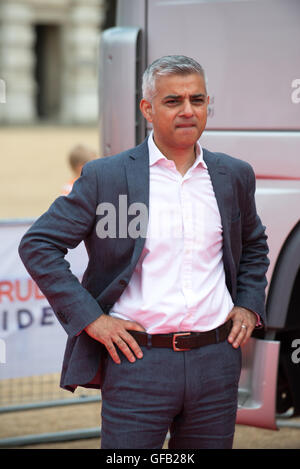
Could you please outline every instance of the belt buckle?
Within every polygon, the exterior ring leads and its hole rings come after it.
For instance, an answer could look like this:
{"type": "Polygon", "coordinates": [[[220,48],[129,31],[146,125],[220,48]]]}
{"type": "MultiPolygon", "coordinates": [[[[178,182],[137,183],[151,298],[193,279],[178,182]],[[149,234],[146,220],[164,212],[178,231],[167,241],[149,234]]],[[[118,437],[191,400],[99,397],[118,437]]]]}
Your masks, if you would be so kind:
{"type": "Polygon", "coordinates": [[[176,341],[179,336],[184,336],[191,335],[190,331],[185,333],[174,333],[172,342],[173,350],[176,351],[187,351],[192,350],[189,348],[178,348],[176,345],[176,341]]]}

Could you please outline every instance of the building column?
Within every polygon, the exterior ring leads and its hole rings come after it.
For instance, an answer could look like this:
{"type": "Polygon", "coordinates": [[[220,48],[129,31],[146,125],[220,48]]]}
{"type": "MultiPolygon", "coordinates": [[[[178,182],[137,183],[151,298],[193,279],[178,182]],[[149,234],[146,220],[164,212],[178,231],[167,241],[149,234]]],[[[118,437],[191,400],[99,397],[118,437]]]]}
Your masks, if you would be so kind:
{"type": "Polygon", "coordinates": [[[35,102],[34,55],[33,48],[34,38],[34,34],[32,25],[33,17],[32,7],[21,0],[17,1],[11,0],[0,0],[0,78],[5,85],[5,103],[0,103],[0,122],[4,124],[15,124],[32,123],[36,117],[35,112],[35,102]]]}
{"type": "Polygon", "coordinates": [[[62,55],[63,61],[62,84],[61,121],[64,122],[78,124],[92,124],[97,122],[98,116],[98,54],[101,26],[103,22],[105,13],[105,4],[104,0],[72,0],[70,6],[70,12],[68,22],[63,28],[62,39],[62,55]]]}

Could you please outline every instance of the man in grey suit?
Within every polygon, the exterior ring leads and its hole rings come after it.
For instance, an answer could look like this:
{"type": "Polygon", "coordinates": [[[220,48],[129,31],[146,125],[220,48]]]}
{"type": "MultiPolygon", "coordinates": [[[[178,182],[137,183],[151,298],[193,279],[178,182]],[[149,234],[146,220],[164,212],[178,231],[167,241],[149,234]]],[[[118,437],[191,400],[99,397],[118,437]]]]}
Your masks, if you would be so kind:
{"type": "Polygon", "coordinates": [[[141,112],[154,129],[149,137],[136,148],[86,164],[70,195],[58,198],[44,215],[39,218],[22,239],[19,250],[21,258],[29,272],[47,298],[68,336],[61,377],[61,387],[74,391],[79,386],[102,388],[102,448],[161,448],[169,428],[170,434],[169,448],[232,448],[241,362],[240,346],[247,342],[254,328],[265,324],[264,302],[268,262],[265,230],[257,214],[255,204],[255,176],[250,164],[221,153],[213,153],[201,147],[199,139],[206,125],[208,102],[204,72],[197,62],[185,56],[166,56],[153,62],[144,73],[141,112]],[[89,261],[81,284],[72,273],[65,257],[68,249],[75,248],[83,239],[86,245],[89,261]]]}

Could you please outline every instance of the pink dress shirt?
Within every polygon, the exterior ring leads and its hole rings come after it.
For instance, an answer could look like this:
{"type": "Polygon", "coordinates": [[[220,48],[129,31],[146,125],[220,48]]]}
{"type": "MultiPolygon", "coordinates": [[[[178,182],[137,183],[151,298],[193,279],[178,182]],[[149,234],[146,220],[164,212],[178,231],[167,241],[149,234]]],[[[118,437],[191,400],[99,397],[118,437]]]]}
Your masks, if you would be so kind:
{"type": "Polygon", "coordinates": [[[128,286],[114,306],[110,314],[114,317],[136,321],[142,325],[149,334],[185,331],[204,331],[213,329],[224,323],[233,306],[232,298],[225,284],[225,275],[222,256],[222,224],[209,173],[203,158],[202,148],[197,141],[195,162],[183,176],[177,170],[174,162],[166,158],[156,146],[151,133],[148,139],[150,172],[149,215],[149,222],[146,240],[141,256],[137,264],[128,286]]]}

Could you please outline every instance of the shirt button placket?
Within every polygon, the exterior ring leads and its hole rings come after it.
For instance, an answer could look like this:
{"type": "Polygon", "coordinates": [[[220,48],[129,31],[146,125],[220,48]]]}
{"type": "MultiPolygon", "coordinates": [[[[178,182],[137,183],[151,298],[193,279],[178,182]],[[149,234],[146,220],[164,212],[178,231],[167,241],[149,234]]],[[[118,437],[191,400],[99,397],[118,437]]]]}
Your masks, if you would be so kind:
{"type": "Polygon", "coordinates": [[[183,229],[183,261],[182,278],[183,290],[186,301],[188,307],[191,303],[192,281],[192,269],[193,251],[192,247],[193,237],[192,214],[192,202],[187,192],[188,187],[186,183],[181,185],[182,191],[182,207],[183,229]]]}

